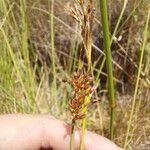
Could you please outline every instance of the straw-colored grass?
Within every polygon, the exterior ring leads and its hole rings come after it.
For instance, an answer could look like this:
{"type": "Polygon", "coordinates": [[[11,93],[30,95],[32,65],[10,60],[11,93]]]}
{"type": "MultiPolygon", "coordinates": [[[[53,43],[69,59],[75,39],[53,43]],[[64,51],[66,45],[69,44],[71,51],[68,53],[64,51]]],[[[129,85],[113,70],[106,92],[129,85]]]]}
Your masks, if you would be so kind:
{"type": "MultiPolygon", "coordinates": [[[[63,82],[64,79],[67,79],[83,65],[86,69],[89,63],[91,65],[90,71],[93,79],[93,85],[98,88],[94,93],[93,100],[97,100],[97,103],[88,106],[87,123],[87,129],[102,135],[109,137],[110,122],[109,101],[107,86],[106,81],[108,76],[106,71],[105,62],[105,56],[103,43],[101,15],[99,9],[99,1],[94,1],[96,10],[93,22],[92,39],[93,39],[91,52],[91,56],[81,64],[79,57],[79,51],[81,47],[81,43],[80,26],[70,16],[70,12],[68,9],[73,4],[72,0],[68,1],[64,0],[47,1],[37,0],[36,2],[32,0],[27,1],[23,0],[1,0],[0,3],[0,113],[48,113],[71,124],[71,116],[68,110],[68,101],[71,95],[72,89],[70,85],[63,82]]],[[[138,2],[134,0],[128,1],[123,1],[115,0],[109,3],[110,35],[111,39],[110,42],[112,53],[112,59],[114,74],[113,80],[115,81],[116,91],[116,117],[114,135],[114,142],[128,150],[149,150],[150,128],[150,77],[150,46],[149,41],[150,35],[149,22],[147,17],[149,0],[139,0],[138,2]]],[[[76,126],[81,126],[77,122],[76,126]]],[[[84,52],[82,55],[86,55],[84,52]]]]}

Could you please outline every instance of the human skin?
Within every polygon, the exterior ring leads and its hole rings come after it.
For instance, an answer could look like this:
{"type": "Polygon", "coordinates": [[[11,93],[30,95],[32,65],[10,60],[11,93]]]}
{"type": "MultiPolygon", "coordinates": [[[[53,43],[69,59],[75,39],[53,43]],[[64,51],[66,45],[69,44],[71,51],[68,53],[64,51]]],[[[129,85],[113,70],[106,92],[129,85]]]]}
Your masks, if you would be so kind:
{"type": "MultiPolygon", "coordinates": [[[[9,115],[0,115],[0,150],[39,150],[43,149],[48,150],[54,149],[52,150],[69,150],[70,134],[71,127],[63,121],[55,119],[54,117],[47,115],[31,115],[15,114],[11,114],[9,115]]],[[[85,150],[122,150],[112,142],[107,139],[103,137],[88,131],[86,131],[85,136],[85,140],[84,144],[85,150]]],[[[75,131],[75,145],[74,143],[75,150],[79,150],[80,140],[80,129],[79,129],[75,131]]]]}

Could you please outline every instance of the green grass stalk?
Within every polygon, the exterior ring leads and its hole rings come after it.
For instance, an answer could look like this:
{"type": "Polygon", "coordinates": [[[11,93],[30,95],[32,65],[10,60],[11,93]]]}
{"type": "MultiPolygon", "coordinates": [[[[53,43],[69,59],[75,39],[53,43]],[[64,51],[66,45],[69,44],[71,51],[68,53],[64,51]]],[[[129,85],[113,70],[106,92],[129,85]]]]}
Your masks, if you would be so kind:
{"type": "Polygon", "coordinates": [[[122,9],[120,14],[116,25],[111,38],[110,45],[111,45],[116,35],[118,29],[121,21],[127,5],[128,4],[128,0],[124,0],[123,8],[122,9]]]}
{"type": "Polygon", "coordinates": [[[139,63],[137,78],[135,89],[133,98],[131,110],[130,114],[129,121],[126,133],[125,141],[124,145],[124,149],[126,149],[128,145],[129,142],[128,141],[130,131],[132,123],[133,123],[134,112],[135,110],[136,101],[138,93],[139,85],[140,81],[140,77],[142,70],[142,65],[144,54],[145,46],[147,41],[148,27],[150,19],[150,5],[149,7],[148,14],[145,26],[144,35],[143,43],[141,49],[141,53],[139,63]]]}
{"type": "Polygon", "coordinates": [[[28,42],[29,36],[29,29],[28,24],[29,24],[28,20],[27,9],[27,1],[25,0],[20,0],[20,10],[22,21],[21,19],[22,23],[22,30],[20,34],[21,38],[21,48],[23,57],[25,64],[25,76],[23,75],[21,76],[24,76],[25,80],[24,82],[29,96],[29,99],[28,99],[31,106],[33,106],[34,109],[31,111],[35,111],[35,99],[34,82],[33,71],[32,71],[30,63],[29,48],[28,42]]]}
{"type": "Polygon", "coordinates": [[[19,70],[18,64],[15,56],[9,42],[6,33],[5,35],[5,31],[2,29],[0,29],[1,30],[4,37],[5,41],[7,45],[7,48],[10,54],[10,56],[12,60],[12,61],[14,64],[14,66],[16,70],[19,80],[22,86],[26,97],[28,98],[28,94],[22,79],[21,74],[19,70]]]}
{"type": "Polygon", "coordinates": [[[70,142],[70,146],[69,150],[74,150],[74,139],[75,125],[75,119],[73,117],[71,127],[71,135],[70,142]]]}
{"type": "Polygon", "coordinates": [[[114,131],[115,112],[115,98],[114,85],[113,78],[112,61],[111,50],[110,46],[109,27],[108,19],[107,6],[107,1],[105,0],[100,0],[100,8],[102,20],[102,25],[104,40],[105,50],[106,58],[106,62],[108,77],[108,89],[110,97],[110,107],[111,111],[110,126],[110,139],[113,139],[114,131]]]}
{"type": "Polygon", "coordinates": [[[83,114],[85,114],[85,116],[82,120],[82,126],[81,139],[80,150],[84,150],[84,140],[85,132],[87,121],[87,114],[88,110],[87,105],[88,105],[90,100],[89,97],[90,96],[86,96],[84,100],[84,103],[83,114]]]}
{"type": "Polygon", "coordinates": [[[53,96],[52,96],[55,103],[56,99],[56,93],[57,89],[56,78],[56,57],[55,48],[54,35],[55,37],[54,30],[54,2],[56,1],[52,0],[49,0],[48,2],[49,6],[49,10],[50,26],[50,41],[51,47],[50,56],[52,61],[52,65],[53,79],[53,96]]]}

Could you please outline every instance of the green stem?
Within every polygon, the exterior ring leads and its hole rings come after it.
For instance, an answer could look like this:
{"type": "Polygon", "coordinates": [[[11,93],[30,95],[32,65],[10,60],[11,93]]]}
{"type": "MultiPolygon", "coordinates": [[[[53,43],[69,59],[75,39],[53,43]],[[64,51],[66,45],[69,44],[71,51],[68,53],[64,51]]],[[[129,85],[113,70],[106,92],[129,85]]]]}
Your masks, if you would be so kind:
{"type": "Polygon", "coordinates": [[[115,100],[114,87],[113,77],[112,62],[111,50],[110,45],[109,28],[108,18],[107,7],[107,1],[105,0],[100,0],[100,7],[102,22],[103,34],[104,38],[104,42],[106,58],[106,62],[108,77],[108,89],[110,97],[111,116],[110,123],[110,139],[113,139],[114,129],[115,112],[115,102],[116,104],[115,100]]]}
{"type": "Polygon", "coordinates": [[[54,4],[55,0],[50,0],[48,1],[49,7],[49,11],[50,27],[50,37],[51,35],[50,41],[51,47],[50,54],[52,62],[52,66],[53,78],[53,89],[54,103],[56,100],[56,93],[57,89],[56,78],[56,58],[55,47],[54,36],[55,38],[54,27],[54,4]]]}
{"type": "Polygon", "coordinates": [[[124,148],[125,150],[128,145],[128,140],[131,127],[132,124],[133,126],[133,121],[135,110],[136,103],[138,92],[139,87],[140,83],[140,77],[142,70],[142,64],[144,56],[144,52],[147,40],[148,27],[150,19],[150,5],[149,7],[148,14],[146,23],[145,27],[144,36],[143,43],[141,48],[141,52],[139,64],[137,78],[135,89],[132,103],[131,111],[128,123],[128,125],[125,139],[124,148]]]}
{"type": "Polygon", "coordinates": [[[85,116],[82,120],[82,130],[81,139],[80,150],[84,150],[84,138],[85,132],[87,121],[87,113],[88,109],[87,111],[87,106],[89,102],[89,96],[86,96],[84,102],[83,114],[85,114],[85,116]]]}
{"type": "Polygon", "coordinates": [[[75,123],[75,119],[72,119],[72,123],[71,134],[70,142],[70,146],[69,150],[74,150],[74,135],[75,123]]]}

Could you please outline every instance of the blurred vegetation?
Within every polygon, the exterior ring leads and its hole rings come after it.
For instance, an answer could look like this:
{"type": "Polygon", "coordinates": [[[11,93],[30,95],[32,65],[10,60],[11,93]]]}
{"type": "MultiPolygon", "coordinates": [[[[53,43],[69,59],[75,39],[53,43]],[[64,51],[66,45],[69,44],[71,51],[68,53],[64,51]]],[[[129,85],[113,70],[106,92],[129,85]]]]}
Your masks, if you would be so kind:
{"type": "MultiPolygon", "coordinates": [[[[77,70],[80,64],[79,59],[79,52],[81,45],[80,28],[76,22],[70,16],[70,9],[73,5],[73,0],[54,0],[54,11],[51,10],[51,0],[0,0],[0,113],[49,113],[70,123],[72,119],[68,110],[68,101],[73,87],[62,81],[71,77],[73,73],[77,70]]],[[[128,143],[125,149],[142,150],[149,150],[150,132],[150,59],[150,23],[147,24],[147,31],[145,27],[148,19],[149,0],[113,0],[109,0],[109,19],[112,41],[111,47],[113,59],[113,67],[117,105],[116,106],[116,120],[114,140],[118,144],[123,147],[125,142],[126,136],[128,143]],[[128,122],[131,115],[131,109],[133,114],[132,121],[128,122]],[[127,137],[127,129],[130,123],[130,130],[127,137]],[[140,62],[142,53],[144,58],[140,62]],[[121,13],[121,19],[119,17],[121,13]]],[[[91,71],[94,81],[94,85],[97,89],[93,98],[99,102],[89,107],[88,122],[88,129],[107,137],[109,128],[109,107],[107,87],[107,75],[104,56],[104,49],[101,19],[99,9],[99,0],[95,1],[95,6],[96,10],[92,34],[93,38],[92,55],[92,67],[91,71]]],[[[87,66],[86,59],[83,65],[87,66]]]]}

